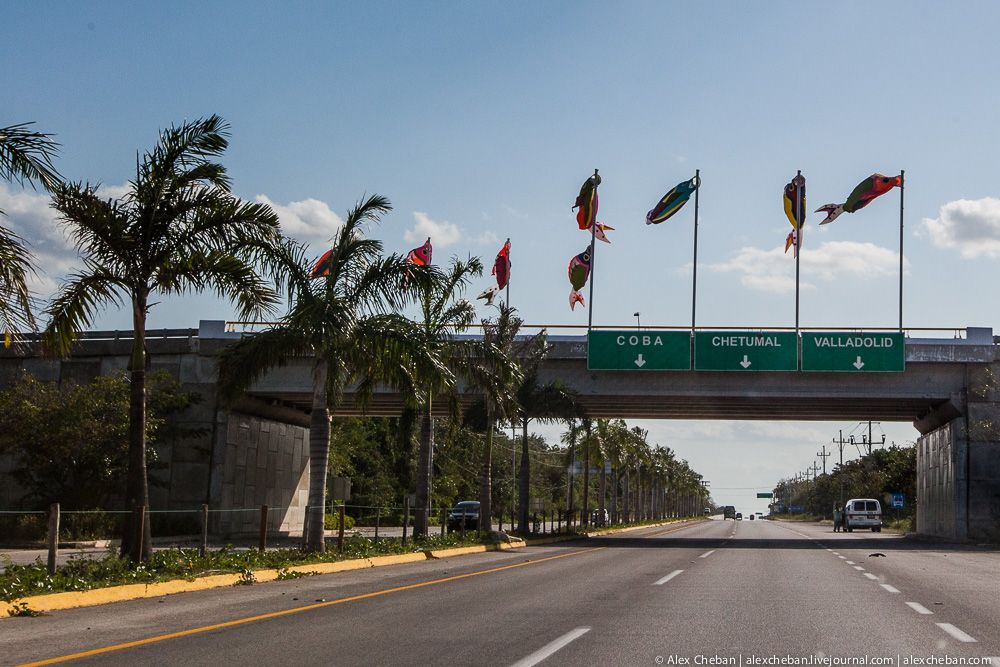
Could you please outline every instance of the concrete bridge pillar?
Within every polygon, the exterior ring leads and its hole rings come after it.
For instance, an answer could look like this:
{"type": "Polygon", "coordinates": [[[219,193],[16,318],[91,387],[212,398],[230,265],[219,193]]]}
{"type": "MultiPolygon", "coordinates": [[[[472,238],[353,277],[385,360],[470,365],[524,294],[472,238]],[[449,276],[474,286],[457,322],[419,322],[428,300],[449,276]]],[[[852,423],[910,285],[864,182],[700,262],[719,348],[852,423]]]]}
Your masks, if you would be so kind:
{"type": "Polygon", "coordinates": [[[964,411],[948,406],[939,412],[951,419],[931,430],[921,429],[917,450],[917,530],[919,534],[957,540],[986,541],[1000,541],[1000,364],[993,363],[968,370],[964,411]]]}

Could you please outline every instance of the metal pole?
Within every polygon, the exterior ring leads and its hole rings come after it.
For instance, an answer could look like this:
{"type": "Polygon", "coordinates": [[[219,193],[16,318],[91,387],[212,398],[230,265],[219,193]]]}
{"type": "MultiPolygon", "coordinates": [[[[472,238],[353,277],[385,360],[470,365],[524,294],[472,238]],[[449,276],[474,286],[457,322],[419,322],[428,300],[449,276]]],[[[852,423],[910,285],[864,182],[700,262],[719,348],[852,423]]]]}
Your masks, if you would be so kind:
{"type": "Polygon", "coordinates": [[[693,334],[696,324],[696,299],[697,277],[697,261],[698,239],[698,224],[699,204],[700,182],[700,170],[696,169],[695,209],[694,222],[693,251],[693,272],[692,295],[692,321],[691,326],[693,334]]]}
{"type": "Polygon", "coordinates": [[[410,507],[409,496],[404,497],[404,517],[403,521],[402,544],[405,545],[407,540],[407,536],[409,519],[410,507]]]}
{"type": "Polygon", "coordinates": [[[199,550],[200,557],[204,557],[206,555],[208,543],[208,513],[209,509],[208,504],[202,504],[201,521],[201,542],[199,550]]]}
{"type": "MultiPolygon", "coordinates": [[[[595,252],[596,230],[597,221],[595,213],[595,218],[591,223],[591,230],[592,234],[590,248],[590,259],[591,263],[589,281],[589,297],[588,320],[588,334],[592,326],[593,304],[594,274],[595,268],[595,252]]],[[[598,169],[595,168],[593,179],[594,179],[594,195],[596,198],[597,189],[599,181],[598,173],[598,169]]]]}
{"type": "MultiPolygon", "coordinates": [[[[339,506],[338,515],[339,519],[338,536],[338,551],[343,551],[344,541],[345,513],[345,506],[342,502],[339,506]]],[[[404,543],[405,541],[405,531],[404,533],[404,543]]]]}
{"type": "Polygon", "coordinates": [[[47,563],[49,575],[54,575],[56,571],[56,564],[58,552],[60,515],[60,507],[59,503],[52,503],[50,506],[48,525],[48,561],[47,563]]]}
{"type": "Polygon", "coordinates": [[[801,241],[803,222],[802,199],[800,191],[801,170],[798,170],[795,184],[796,210],[797,208],[795,237],[794,237],[796,268],[795,295],[795,323],[796,337],[799,333],[800,317],[800,269],[801,241]]]}
{"type": "Polygon", "coordinates": [[[259,542],[258,546],[261,553],[266,551],[267,532],[268,510],[268,505],[264,504],[260,507],[259,534],[259,542]]]}
{"type": "Polygon", "coordinates": [[[899,251],[899,329],[902,333],[903,327],[903,255],[904,233],[904,178],[905,170],[900,170],[900,220],[899,251]]]}

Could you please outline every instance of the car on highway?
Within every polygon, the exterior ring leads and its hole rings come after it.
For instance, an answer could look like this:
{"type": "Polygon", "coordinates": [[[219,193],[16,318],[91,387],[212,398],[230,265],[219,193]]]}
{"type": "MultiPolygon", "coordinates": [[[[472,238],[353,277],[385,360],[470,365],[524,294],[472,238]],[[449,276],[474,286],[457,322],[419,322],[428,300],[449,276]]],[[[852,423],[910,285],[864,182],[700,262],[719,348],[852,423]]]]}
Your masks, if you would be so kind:
{"type": "Polygon", "coordinates": [[[762,512],[756,512],[756,515],[758,519],[762,519],[761,520],[765,518],[762,512]]]}
{"type": "Polygon", "coordinates": [[[739,521],[739,520],[743,520],[743,515],[741,512],[737,512],[735,516],[735,519],[739,521]]]}
{"type": "Polygon", "coordinates": [[[882,511],[880,502],[875,499],[868,498],[848,499],[844,509],[844,526],[850,533],[856,528],[869,528],[874,532],[881,532],[882,522],[882,511]]]}
{"type": "Polygon", "coordinates": [[[748,516],[749,520],[753,521],[754,519],[755,521],[755,515],[752,513],[751,512],[748,516]]]}
{"type": "Polygon", "coordinates": [[[450,512],[447,519],[447,526],[450,531],[462,530],[463,524],[463,516],[465,530],[477,530],[479,524],[480,502],[476,501],[460,501],[450,512]]]}
{"type": "Polygon", "coordinates": [[[605,509],[597,508],[592,511],[591,518],[592,524],[596,526],[607,526],[610,522],[609,512],[605,509]]]}
{"type": "Polygon", "coordinates": [[[724,520],[729,518],[736,519],[736,511],[734,506],[724,506],[724,520]]]}

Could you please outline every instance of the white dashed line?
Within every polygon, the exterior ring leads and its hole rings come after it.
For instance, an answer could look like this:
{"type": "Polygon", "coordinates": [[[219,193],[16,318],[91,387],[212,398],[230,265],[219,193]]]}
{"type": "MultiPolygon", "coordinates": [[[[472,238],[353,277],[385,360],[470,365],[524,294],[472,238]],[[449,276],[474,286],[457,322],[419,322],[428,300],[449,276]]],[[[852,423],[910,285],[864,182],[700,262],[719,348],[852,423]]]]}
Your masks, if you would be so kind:
{"type": "Polygon", "coordinates": [[[936,623],[936,625],[953,637],[955,639],[964,643],[975,643],[977,640],[950,623],[936,623]]]}
{"type": "Polygon", "coordinates": [[[865,571],[864,576],[872,580],[877,580],[878,578],[877,576],[867,572],[866,573],[865,571]]]}
{"type": "Polygon", "coordinates": [[[891,585],[882,583],[884,584],[880,584],[882,588],[891,593],[897,594],[901,592],[900,591],[891,585]]]}
{"type": "Polygon", "coordinates": [[[846,560],[846,564],[853,565],[857,564],[855,562],[850,560],[846,560]]]}
{"type": "Polygon", "coordinates": [[[540,649],[517,662],[512,665],[512,667],[531,667],[541,662],[562,648],[590,631],[590,627],[579,627],[551,642],[540,649]]]}
{"type": "Polygon", "coordinates": [[[711,550],[701,555],[700,558],[706,558],[715,552],[715,550],[711,550]]]}
{"type": "Polygon", "coordinates": [[[666,583],[683,572],[685,570],[676,570],[671,573],[660,579],[652,585],[662,585],[666,583]]]}
{"type": "Polygon", "coordinates": [[[916,602],[906,602],[905,604],[918,613],[924,615],[933,615],[933,612],[928,609],[922,605],[916,602]]]}
{"type": "Polygon", "coordinates": [[[861,566],[854,565],[853,568],[856,570],[860,571],[864,571],[865,568],[861,566]]]}
{"type": "Polygon", "coordinates": [[[846,560],[846,557],[841,555],[838,555],[838,558],[845,560],[846,560]]]}

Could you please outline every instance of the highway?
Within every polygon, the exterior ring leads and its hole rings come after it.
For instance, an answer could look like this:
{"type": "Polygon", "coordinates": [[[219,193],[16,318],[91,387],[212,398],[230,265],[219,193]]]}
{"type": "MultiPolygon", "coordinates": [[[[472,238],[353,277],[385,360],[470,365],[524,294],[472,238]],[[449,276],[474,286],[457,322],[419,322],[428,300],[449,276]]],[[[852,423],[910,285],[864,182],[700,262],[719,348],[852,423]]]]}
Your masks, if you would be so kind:
{"type": "Polygon", "coordinates": [[[611,665],[696,664],[768,665],[777,657],[796,664],[823,664],[823,658],[864,657],[868,664],[930,664],[929,656],[975,659],[1000,655],[1000,553],[993,549],[921,544],[885,533],[833,533],[828,525],[715,520],[500,552],[58,612],[43,617],[0,619],[0,663],[7,665],[65,657],[75,664],[126,665],[312,664],[321,665],[611,665]],[[926,662],[906,662],[912,655],[926,662]]]}

